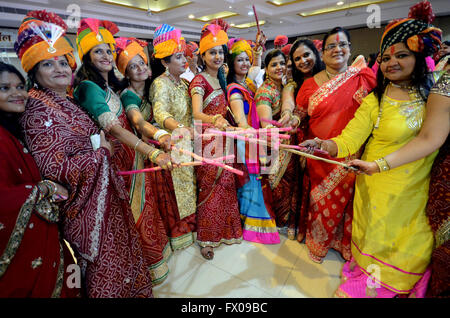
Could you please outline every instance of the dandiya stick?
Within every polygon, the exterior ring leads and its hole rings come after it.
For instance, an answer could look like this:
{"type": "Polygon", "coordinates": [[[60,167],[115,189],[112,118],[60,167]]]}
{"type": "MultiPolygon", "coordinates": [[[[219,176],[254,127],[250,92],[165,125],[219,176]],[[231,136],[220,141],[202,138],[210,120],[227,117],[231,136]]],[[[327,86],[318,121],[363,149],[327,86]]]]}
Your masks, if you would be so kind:
{"type": "MultiPolygon", "coordinates": [[[[289,148],[301,151],[305,151],[308,149],[305,147],[293,145],[282,145],[282,148],[289,148]]],[[[326,151],[316,148],[314,148],[314,151],[321,154],[327,155],[330,154],[326,151]]]]}
{"type": "MultiPolygon", "coordinates": [[[[153,172],[162,170],[162,168],[158,166],[159,167],[147,168],[138,170],[124,171],[120,171],[119,170],[118,175],[129,175],[148,172],[153,172]]],[[[206,164],[206,163],[199,161],[192,161],[194,162],[181,163],[180,166],[197,166],[206,164]]],[[[177,168],[175,165],[174,168],[177,168]]]]}
{"type": "Polygon", "coordinates": [[[281,129],[282,125],[282,124],[277,121],[264,118],[260,118],[261,121],[269,123],[277,127],[280,127],[281,129]]]}
{"type": "Polygon", "coordinates": [[[256,26],[257,26],[258,33],[260,33],[260,29],[259,22],[255,7],[253,4],[252,7],[254,14],[256,22],[256,26]]]}
{"type": "Polygon", "coordinates": [[[205,158],[198,155],[194,153],[184,150],[184,149],[173,146],[173,149],[175,149],[183,153],[191,155],[193,158],[199,161],[205,162],[207,164],[215,165],[231,172],[237,174],[241,176],[245,173],[244,172],[238,169],[236,169],[224,164],[211,159],[205,158]]]}
{"type": "Polygon", "coordinates": [[[341,162],[320,157],[303,152],[297,150],[286,148],[281,148],[282,150],[296,154],[302,156],[306,157],[311,159],[318,160],[333,164],[339,165],[351,170],[355,170],[353,171],[359,170],[354,167],[353,167],[341,162]]]}

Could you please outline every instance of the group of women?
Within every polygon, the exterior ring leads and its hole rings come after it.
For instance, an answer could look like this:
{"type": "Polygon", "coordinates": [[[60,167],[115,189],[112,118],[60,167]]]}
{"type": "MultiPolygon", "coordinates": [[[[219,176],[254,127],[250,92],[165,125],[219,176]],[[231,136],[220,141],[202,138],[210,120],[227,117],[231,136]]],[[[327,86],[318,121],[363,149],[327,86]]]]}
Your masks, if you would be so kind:
{"type": "Polygon", "coordinates": [[[167,262],[173,252],[197,242],[204,259],[213,259],[215,246],[248,241],[265,244],[279,244],[281,233],[306,244],[311,260],[320,264],[330,248],[338,250],[346,261],[342,273],[343,281],[335,295],[342,297],[394,297],[400,295],[423,297],[429,284],[428,295],[448,294],[448,214],[447,183],[449,114],[448,72],[427,73],[425,59],[439,47],[441,31],[420,18],[410,17],[388,25],[382,37],[379,71],[375,74],[360,57],[350,66],[351,38],[346,30],[337,26],[323,38],[321,53],[310,39],[297,39],[287,55],[277,49],[265,53],[264,82],[256,86],[266,36],[258,32],[255,42],[228,38],[226,22],[215,20],[203,26],[199,43],[186,43],[179,30],[165,23],[155,30],[151,59],[145,53],[146,42],[133,38],[113,37],[119,30],[114,23],[90,18],[81,21],[75,44],[82,64],[77,71],[73,48],[65,36],[67,26],[58,15],[41,10],[29,12],[21,24],[15,49],[28,78],[28,92],[21,72],[3,62],[0,66],[1,205],[7,211],[0,213],[0,240],[3,250],[0,261],[0,296],[22,297],[152,297],[152,285],[162,283],[169,273],[167,262]],[[69,283],[67,268],[74,262],[63,239],[71,246],[81,272],[81,287],[69,283]],[[202,67],[190,67],[195,76],[190,82],[183,78],[187,65],[186,55],[199,57],[202,67]],[[299,155],[294,149],[335,160],[337,164],[299,155]],[[292,74],[286,78],[287,61],[292,62],[292,74]],[[114,65],[124,78],[117,78],[114,65]]]}

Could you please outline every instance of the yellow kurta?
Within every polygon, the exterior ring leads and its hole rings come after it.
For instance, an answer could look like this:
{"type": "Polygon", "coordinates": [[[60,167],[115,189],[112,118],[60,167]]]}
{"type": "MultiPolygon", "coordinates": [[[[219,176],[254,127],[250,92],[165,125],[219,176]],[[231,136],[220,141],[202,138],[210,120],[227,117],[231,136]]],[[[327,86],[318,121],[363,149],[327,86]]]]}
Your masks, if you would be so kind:
{"type": "MultiPolygon", "coordinates": [[[[173,132],[164,126],[164,121],[169,118],[173,118],[178,122],[186,127],[192,126],[192,109],[191,100],[188,93],[188,84],[182,80],[177,86],[173,81],[163,74],[154,80],[150,89],[150,98],[153,104],[153,112],[155,121],[163,128],[172,133],[173,132]]],[[[194,173],[194,167],[185,167],[172,170],[172,178],[180,216],[180,220],[196,212],[196,181],[194,173]]],[[[178,146],[187,150],[192,151],[192,144],[189,138],[185,138],[176,142],[178,146]]],[[[187,162],[192,161],[191,157],[173,152],[172,155],[176,156],[175,159],[180,162],[187,162]]]]}
{"type": "MultiPolygon", "coordinates": [[[[385,172],[378,173],[372,176],[362,175],[357,176],[355,186],[354,213],[352,227],[352,253],[357,263],[366,274],[375,273],[373,268],[380,269],[378,278],[381,285],[397,293],[408,293],[422,276],[429,264],[434,242],[432,232],[427,220],[425,209],[427,202],[431,166],[438,151],[428,156],[385,172]]],[[[382,102],[382,110],[378,128],[374,129],[379,113],[379,101],[373,93],[366,97],[350,122],[340,136],[332,139],[337,143],[339,151],[338,157],[342,158],[357,151],[369,137],[361,160],[371,161],[387,155],[402,147],[418,134],[425,116],[425,104],[416,93],[409,94],[412,101],[397,101],[386,96],[382,102]]]]}

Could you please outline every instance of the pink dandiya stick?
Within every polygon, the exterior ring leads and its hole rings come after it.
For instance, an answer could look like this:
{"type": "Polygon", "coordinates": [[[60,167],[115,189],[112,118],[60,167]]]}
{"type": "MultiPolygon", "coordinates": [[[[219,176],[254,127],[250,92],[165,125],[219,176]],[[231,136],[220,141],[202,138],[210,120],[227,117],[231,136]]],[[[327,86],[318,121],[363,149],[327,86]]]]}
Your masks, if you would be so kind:
{"type": "Polygon", "coordinates": [[[255,7],[253,4],[252,7],[254,14],[256,22],[256,26],[257,26],[258,33],[260,33],[260,29],[259,22],[255,7]]]}
{"type": "Polygon", "coordinates": [[[282,127],[282,124],[277,121],[264,118],[260,118],[261,121],[266,122],[280,128],[282,127]]]}
{"type": "Polygon", "coordinates": [[[233,132],[237,134],[256,133],[262,133],[273,134],[279,132],[288,132],[294,129],[296,129],[292,127],[283,127],[279,128],[268,128],[252,129],[236,130],[233,132]]]}
{"type": "MultiPolygon", "coordinates": [[[[282,143],[281,148],[297,149],[296,150],[304,151],[309,150],[305,147],[294,145],[283,145],[282,143]]],[[[314,151],[315,152],[326,155],[330,154],[328,152],[317,148],[315,148],[314,151]]]]}
{"type": "Polygon", "coordinates": [[[243,171],[236,169],[224,164],[211,159],[205,158],[200,156],[196,154],[177,147],[172,147],[179,151],[183,153],[191,155],[195,159],[199,161],[201,161],[207,164],[209,164],[220,167],[231,172],[240,175],[241,177],[244,173],[243,171]]]}
{"type": "MultiPolygon", "coordinates": [[[[158,171],[162,170],[162,168],[158,166],[159,167],[148,168],[136,170],[126,171],[120,171],[119,170],[118,175],[129,175],[141,173],[152,172],[158,171]]],[[[195,162],[181,163],[180,166],[197,166],[206,164],[206,163],[199,161],[193,161],[195,162]]],[[[173,167],[176,168],[176,166],[173,167]]]]}

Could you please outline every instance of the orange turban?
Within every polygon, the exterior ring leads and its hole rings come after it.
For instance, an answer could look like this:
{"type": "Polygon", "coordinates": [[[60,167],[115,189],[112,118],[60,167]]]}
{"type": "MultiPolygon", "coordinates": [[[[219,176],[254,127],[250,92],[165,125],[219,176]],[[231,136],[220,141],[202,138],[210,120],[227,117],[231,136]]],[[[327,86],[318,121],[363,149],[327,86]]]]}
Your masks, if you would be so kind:
{"type": "Polygon", "coordinates": [[[90,18],[81,20],[80,25],[77,31],[77,38],[76,38],[78,54],[79,54],[80,60],[82,60],[84,55],[88,52],[94,47],[100,44],[109,44],[110,48],[113,53],[114,59],[116,58],[115,44],[115,40],[113,37],[113,35],[120,31],[119,30],[115,23],[108,21],[103,21],[96,19],[90,18]]]}
{"type": "Polygon", "coordinates": [[[200,45],[199,44],[200,54],[201,54],[214,47],[228,44],[228,37],[222,26],[217,23],[212,23],[210,24],[208,23],[203,26],[201,34],[200,45]]]}
{"type": "Polygon", "coordinates": [[[55,57],[62,56],[66,56],[68,62],[73,71],[76,69],[76,61],[73,52],[73,48],[70,42],[65,36],[67,26],[60,16],[54,13],[43,10],[37,10],[28,12],[19,29],[17,40],[14,45],[16,53],[20,60],[24,71],[28,73],[35,65],[41,61],[55,57]]]}
{"type": "Polygon", "coordinates": [[[120,37],[116,39],[116,48],[117,52],[116,63],[118,69],[124,76],[125,74],[126,68],[130,60],[134,58],[136,55],[140,55],[146,64],[148,63],[148,58],[144,51],[144,47],[146,47],[148,43],[146,41],[142,41],[135,38],[120,37]]]}

